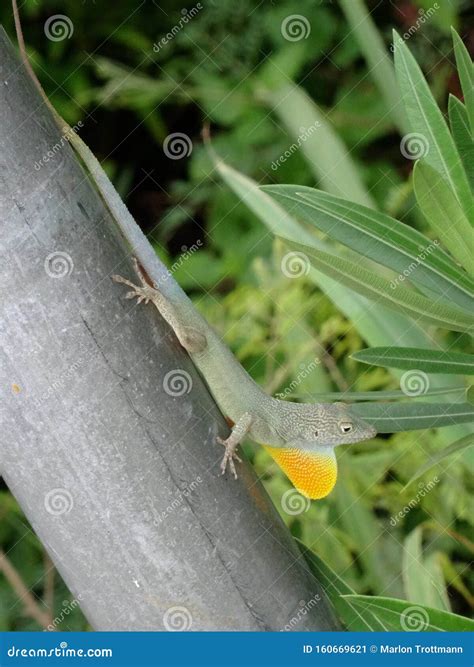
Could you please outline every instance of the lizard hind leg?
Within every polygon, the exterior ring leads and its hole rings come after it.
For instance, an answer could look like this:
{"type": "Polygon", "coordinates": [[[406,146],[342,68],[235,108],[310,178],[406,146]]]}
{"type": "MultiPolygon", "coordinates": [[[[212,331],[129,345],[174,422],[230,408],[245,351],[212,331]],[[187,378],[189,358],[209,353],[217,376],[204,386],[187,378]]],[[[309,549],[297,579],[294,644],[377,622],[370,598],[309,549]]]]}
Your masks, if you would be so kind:
{"type": "Polygon", "coordinates": [[[237,480],[237,474],[235,466],[234,459],[241,463],[240,457],[236,453],[236,449],[250,429],[251,424],[253,419],[251,414],[245,411],[233,427],[230,435],[225,440],[217,436],[217,442],[225,446],[225,453],[221,463],[221,473],[225,474],[228,465],[231,472],[237,480]]]}

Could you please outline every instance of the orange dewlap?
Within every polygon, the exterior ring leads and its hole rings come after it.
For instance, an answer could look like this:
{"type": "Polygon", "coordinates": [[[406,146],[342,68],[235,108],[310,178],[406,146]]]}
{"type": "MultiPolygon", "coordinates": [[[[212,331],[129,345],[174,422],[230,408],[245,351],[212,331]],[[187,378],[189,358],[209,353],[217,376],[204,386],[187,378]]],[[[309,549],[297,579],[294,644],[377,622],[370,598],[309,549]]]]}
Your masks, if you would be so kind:
{"type": "Polygon", "coordinates": [[[334,452],[323,454],[319,452],[311,452],[293,448],[277,448],[264,445],[265,449],[282,469],[298,491],[305,496],[311,499],[320,499],[329,494],[335,485],[337,477],[337,465],[334,452]]]}

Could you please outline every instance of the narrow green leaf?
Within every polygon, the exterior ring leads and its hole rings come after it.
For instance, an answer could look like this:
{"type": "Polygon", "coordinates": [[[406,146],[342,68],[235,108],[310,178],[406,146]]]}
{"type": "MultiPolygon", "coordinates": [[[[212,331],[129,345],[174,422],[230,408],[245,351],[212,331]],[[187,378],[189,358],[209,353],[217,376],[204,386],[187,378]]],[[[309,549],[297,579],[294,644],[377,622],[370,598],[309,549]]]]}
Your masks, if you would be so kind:
{"type": "Polygon", "coordinates": [[[453,27],[452,30],[452,35],[456,62],[469,121],[471,130],[471,134],[474,134],[474,68],[469,54],[459,35],[453,27]]]}
{"type": "Polygon", "coordinates": [[[428,165],[417,161],[413,174],[413,183],[418,206],[425,217],[442,242],[452,254],[463,266],[470,275],[474,275],[473,251],[474,247],[474,230],[459,203],[453,192],[444,179],[428,165]]]}
{"type": "Polygon", "coordinates": [[[402,140],[401,147],[408,146],[411,139],[419,142],[420,148],[416,155],[425,163],[431,166],[447,183],[449,187],[458,199],[466,213],[472,211],[472,198],[468,182],[458,153],[443,116],[432,94],[420,68],[405,42],[394,31],[395,59],[395,69],[402,97],[413,134],[406,135],[402,140]]]}
{"type": "Polygon", "coordinates": [[[303,229],[290,214],[285,211],[272,197],[262,191],[254,181],[234,169],[215,156],[214,163],[221,177],[238,196],[266,225],[275,234],[295,240],[305,240],[301,242],[313,242],[310,233],[303,229]]]}
{"type": "Polygon", "coordinates": [[[466,393],[466,399],[468,403],[474,404],[474,385],[471,385],[468,389],[466,393]]]}
{"type": "Polygon", "coordinates": [[[425,403],[412,401],[404,403],[362,403],[350,405],[352,412],[374,426],[379,433],[389,433],[451,426],[457,424],[474,422],[474,406],[469,403],[425,403]]]}
{"type": "Polygon", "coordinates": [[[362,0],[340,0],[339,3],[354,34],[360,49],[367,62],[369,74],[373,79],[381,95],[385,101],[386,108],[402,135],[409,132],[408,121],[398,92],[394,69],[381,36],[371,16],[362,0]]]}
{"type": "Polygon", "coordinates": [[[334,523],[352,542],[354,551],[363,570],[370,574],[370,588],[377,593],[385,590],[391,571],[386,560],[383,556],[383,529],[374,518],[373,509],[367,497],[361,497],[361,492],[353,473],[349,457],[342,455],[338,457],[339,478],[332,495],[333,501],[336,505],[334,523]]]}
{"type": "Polygon", "coordinates": [[[383,631],[388,629],[377,617],[372,611],[363,611],[358,609],[342,596],[354,594],[354,590],[316,554],[308,549],[305,545],[297,540],[299,546],[307,562],[310,569],[325,591],[334,607],[341,621],[348,631],[383,631]]]}
{"type": "MultiPolygon", "coordinates": [[[[380,390],[382,391],[350,392],[352,391],[342,392],[324,392],[318,393],[310,392],[298,394],[289,394],[285,396],[288,398],[297,398],[307,402],[311,401],[314,402],[337,401],[345,402],[368,401],[381,401],[403,399],[407,399],[407,393],[401,390],[380,390]]],[[[422,393],[422,397],[437,396],[443,396],[449,394],[459,394],[459,396],[466,394],[466,388],[462,386],[458,387],[445,387],[433,389],[428,389],[422,393]]]]}
{"type": "Polygon", "coordinates": [[[472,606],[472,595],[468,587],[464,582],[462,578],[461,573],[457,570],[457,566],[452,561],[450,557],[447,553],[436,552],[441,569],[445,580],[450,587],[459,593],[470,606],[472,606]]]}
{"type": "Polygon", "coordinates": [[[433,291],[467,309],[474,308],[474,281],[467,276],[440,247],[438,240],[431,240],[416,230],[384,214],[313,188],[289,185],[271,185],[261,187],[264,191],[270,194],[290,213],[313,225],[335,240],[370,259],[399,273],[398,277],[391,282],[398,284],[408,280],[419,287],[427,287],[430,295],[433,291]]]}
{"type": "Polygon", "coordinates": [[[423,475],[432,468],[447,458],[448,458],[456,453],[474,445],[474,432],[464,437],[457,440],[446,448],[444,448],[431,457],[429,459],[424,465],[420,467],[405,485],[405,489],[413,482],[423,475]]]}
{"type": "Polygon", "coordinates": [[[376,347],[362,350],[352,354],[352,358],[360,362],[385,367],[390,367],[409,370],[415,369],[430,373],[438,373],[474,375],[474,355],[464,353],[420,348],[394,347],[376,347]]]}
{"type": "Polygon", "coordinates": [[[345,598],[361,609],[368,610],[374,612],[390,626],[390,630],[397,631],[474,631],[474,622],[467,618],[448,612],[417,604],[404,600],[374,596],[348,595],[345,598]]]}
{"type": "Polygon", "coordinates": [[[414,603],[418,603],[434,608],[450,611],[449,603],[447,598],[444,580],[437,559],[425,558],[423,553],[422,542],[422,526],[417,526],[405,539],[402,554],[402,575],[404,586],[404,592],[407,599],[414,603]]]}
{"type": "Polygon", "coordinates": [[[467,311],[434,301],[404,287],[397,285],[393,287],[389,281],[346,259],[290,241],[284,240],[287,244],[313,261],[316,268],[345,285],[376,302],[408,315],[438,326],[459,331],[467,332],[474,326],[474,317],[467,311]]]}
{"type": "Polygon", "coordinates": [[[300,88],[293,84],[269,93],[267,97],[274,112],[284,124],[293,138],[301,144],[300,149],[305,157],[311,170],[323,189],[368,206],[374,206],[373,201],[360,177],[360,171],[353,162],[350,156],[350,152],[329,124],[324,115],[310,97],[300,88]],[[311,133],[307,132],[311,128],[315,129],[311,133]],[[301,136],[305,137],[302,142],[301,136]]]}
{"type": "Polygon", "coordinates": [[[431,582],[431,592],[432,600],[427,602],[427,606],[451,612],[451,607],[450,600],[447,589],[447,581],[442,566],[443,559],[446,555],[438,550],[427,554],[424,559],[424,566],[427,573],[427,577],[431,582]]]}
{"type": "Polygon", "coordinates": [[[451,130],[456,146],[460,156],[472,191],[474,191],[474,142],[470,127],[466,108],[458,98],[450,94],[449,99],[448,107],[451,130]]]}

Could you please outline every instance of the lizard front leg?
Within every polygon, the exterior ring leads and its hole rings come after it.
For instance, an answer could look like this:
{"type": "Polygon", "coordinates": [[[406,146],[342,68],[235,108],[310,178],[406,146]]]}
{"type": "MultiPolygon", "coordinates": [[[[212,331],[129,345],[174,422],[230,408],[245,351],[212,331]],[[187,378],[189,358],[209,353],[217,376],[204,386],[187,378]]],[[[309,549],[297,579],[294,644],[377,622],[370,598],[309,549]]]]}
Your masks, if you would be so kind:
{"type": "Polygon", "coordinates": [[[118,275],[113,275],[112,278],[115,282],[127,285],[132,288],[126,295],[126,299],[137,298],[139,303],[144,302],[146,304],[151,301],[172,328],[181,344],[190,354],[202,352],[207,346],[207,341],[205,335],[193,327],[189,327],[182,324],[174,306],[162,293],[159,289],[150,285],[147,281],[145,276],[141,270],[137,260],[133,257],[133,263],[135,271],[141,283],[141,287],[118,275]]]}
{"type": "Polygon", "coordinates": [[[244,412],[232,429],[231,433],[225,440],[217,436],[217,441],[225,447],[225,453],[221,465],[222,474],[225,474],[227,466],[228,465],[235,478],[237,479],[237,474],[234,462],[234,459],[241,463],[241,460],[235,451],[237,447],[241,442],[249,431],[252,421],[252,417],[249,412],[244,412]]]}

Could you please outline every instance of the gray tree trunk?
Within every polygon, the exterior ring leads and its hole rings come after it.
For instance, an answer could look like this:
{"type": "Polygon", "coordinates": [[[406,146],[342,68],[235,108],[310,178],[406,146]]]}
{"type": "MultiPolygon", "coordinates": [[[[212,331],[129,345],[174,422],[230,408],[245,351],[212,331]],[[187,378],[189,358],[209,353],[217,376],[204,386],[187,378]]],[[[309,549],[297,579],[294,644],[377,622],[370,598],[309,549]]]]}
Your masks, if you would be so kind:
{"type": "Polygon", "coordinates": [[[125,301],[123,288],[111,282],[112,273],[130,273],[129,254],[105,207],[53,121],[3,31],[0,35],[0,179],[1,323],[0,327],[1,429],[1,473],[94,629],[101,630],[280,630],[289,624],[296,630],[338,629],[321,587],[308,570],[290,536],[250,466],[240,465],[240,480],[218,474],[222,450],[215,442],[216,435],[229,432],[209,393],[188,358],[154,308],[125,301]]]}

